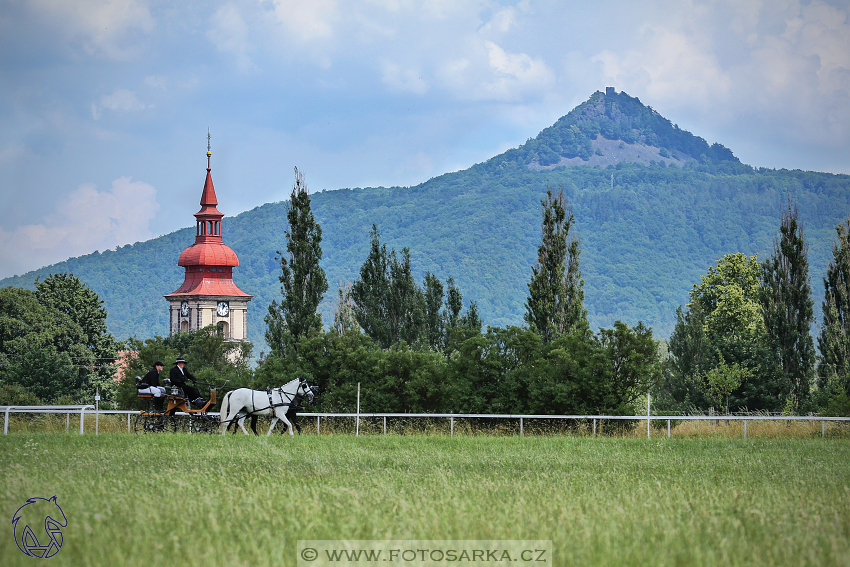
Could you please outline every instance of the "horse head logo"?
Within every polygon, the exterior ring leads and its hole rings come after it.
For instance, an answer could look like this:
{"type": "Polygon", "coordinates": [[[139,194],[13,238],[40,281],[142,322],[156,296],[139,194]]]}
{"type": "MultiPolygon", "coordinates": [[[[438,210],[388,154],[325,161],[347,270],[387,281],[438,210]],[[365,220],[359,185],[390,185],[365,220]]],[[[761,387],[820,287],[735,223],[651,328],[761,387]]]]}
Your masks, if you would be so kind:
{"type": "Polygon", "coordinates": [[[15,512],[12,521],[16,543],[19,549],[28,556],[39,558],[48,558],[53,556],[61,549],[63,542],[61,528],[67,527],[67,519],[56,501],[57,495],[49,499],[34,497],[29,499],[15,512]]]}

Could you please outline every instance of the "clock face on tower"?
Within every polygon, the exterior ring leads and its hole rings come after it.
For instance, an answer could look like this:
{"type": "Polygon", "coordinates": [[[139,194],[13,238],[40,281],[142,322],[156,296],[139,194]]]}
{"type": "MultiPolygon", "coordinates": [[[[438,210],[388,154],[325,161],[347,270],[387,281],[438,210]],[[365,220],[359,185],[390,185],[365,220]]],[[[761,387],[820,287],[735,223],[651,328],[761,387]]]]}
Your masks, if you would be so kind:
{"type": "Polygon", "coordinates": [[[217,304],[217,314],[222,317],[228,316],[229,312],[229,301],[219,301],[217,304]]]}
{"type": "Polygon", "coordinates": [[[188,301],[182,301],[180,307],[180,312],[181,316],[186,317],[189,315],[189,305],[188,301]]]}

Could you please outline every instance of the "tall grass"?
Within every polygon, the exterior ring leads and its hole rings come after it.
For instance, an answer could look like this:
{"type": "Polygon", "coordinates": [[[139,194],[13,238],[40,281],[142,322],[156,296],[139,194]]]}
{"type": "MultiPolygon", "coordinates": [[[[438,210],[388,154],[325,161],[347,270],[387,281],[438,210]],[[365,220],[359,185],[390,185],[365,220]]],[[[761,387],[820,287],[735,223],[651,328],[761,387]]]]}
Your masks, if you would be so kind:
{"type": "MultiPolygon", "coordinates": [[[[454,435],[516,436],[521,434],[519,419],[495,419],[455,418],[453,426],[448,418],[399,418],[361,417],[359,430],[362,435],[454,435]]],[[[813,419],[800,421],[774,421],[752,420],[748,421],[746,436],[750,438],[812,438],[824,436],[850,438],[850,422],[827,422],[823,431],[821,420],[813,419]]],[[[69,414],[11,414],[9,432],[79,433],[79,412],[69,414]]],[[[724,420],[722,416],[715,420],[673,420],[670,431],[671,437],[713,437],[744,438],[744,425],[742,421],[724,420]]],[[[593,436],[592,420],[524,419],[522,433],[526,436],[593,436]]],[[[127,414],[101,414],[96,418],[93,412],[87,412],[84,421],[85,433],[133,433],[134,414],[130,415],[129,428],[127,414]]],[[[317,424],[316,417],[302,417],[298,420],[303,434],[315,435],[317,430],[322,434],[355,434],[356,420],[350,417],[322,417],[317,424]]],[[[631,437],[636,438],[646,437],[646,420],[605,420],[597,422],[597,436],[631,437]]],[[[653,420],[651,437],[667,437],[667,421],[653,420]]],[[[266,417],[260,417],[257,429],[261,435],[269,430],[270,420],[266,417]]],[[[279,422],[274,431],[283,432],[283,425],[279,422]]]]}
{"type": "MultiPolygon", "coordinates": [[[[742,439],[680,436],[670,439],[471,435],[317,435],[258,437],[160,434],[143,436],[16,432],[0,439],[0,508],[10,517],[29,496],[56,496],[68,519],[62,550],[50,560],[52,565],[296,565],[295,548],[298,539],[552,539],[557,565],[850,565],[850,442],[845,438],[768,438],[742,439]]],[[[0,533],[0,556],[4,565],[31,565],[34,560],[17,551],[9,521],[0,533]]]]}

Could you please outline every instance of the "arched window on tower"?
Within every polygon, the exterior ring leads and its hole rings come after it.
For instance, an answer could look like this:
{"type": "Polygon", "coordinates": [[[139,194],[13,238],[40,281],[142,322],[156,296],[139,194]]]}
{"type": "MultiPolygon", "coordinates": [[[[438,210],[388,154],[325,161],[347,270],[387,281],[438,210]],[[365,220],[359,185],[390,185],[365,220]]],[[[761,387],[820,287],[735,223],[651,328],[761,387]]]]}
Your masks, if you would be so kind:
{"type": "Polygon", "coordinates": [[[187,320],[183,320],[181,323],[181,331],[186,332],[190,331],[189,330],[189,323],[187,320]]]}
{"type": "Polygon", "coordinates": [[[218,330],[219,335],[226,339],[230,338],[229,337],[228,330],[228,326],[227,322],[223,321],[219,321],[217,324],[218,330]]]}

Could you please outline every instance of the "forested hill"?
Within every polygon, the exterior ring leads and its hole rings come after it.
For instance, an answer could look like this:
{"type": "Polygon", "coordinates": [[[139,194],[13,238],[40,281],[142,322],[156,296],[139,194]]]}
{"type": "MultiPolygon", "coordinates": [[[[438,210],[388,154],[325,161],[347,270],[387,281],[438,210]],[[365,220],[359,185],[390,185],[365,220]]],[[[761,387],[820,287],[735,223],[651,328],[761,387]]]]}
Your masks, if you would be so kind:
{"type": "MultiPolygon", "coordinates": [[[[312,206],[323,231],[324,266],[330,285],[322,310],[326,324],[332,321],[332,306],[338,282],[355,280],[369,249],[368,232],[374,222],[389,248],[410,247],[413,266],[420,280],[427,270],[444,280],[453,276],[467,301],[476,300],[485,325],[521,325],[528,282],[540,237],[540,201],[548,187],[562,186],[574,212],[582,246],[581,264],[591,325],[609,327],[618,319],[634,325],[640,320],[653,328],[657,337],[668,337],[673,328],[676,307],[687,302],[689,289],[725,253],[742,252],[764,258],[771,249],[784,204],[789,196],[798,204],[810,247],[810,270],[818,314],[823,294],[822,278],[830,257],[836,225],[850,214],[850,176],[797,171],[755,169],[739,162],[727,148],[687,133],[625,93],[597,94],[525,144],[463,171],[446,174],[413,187],[339,189],[312,194],[312,206]]],[[[118,338],[167,334],[167,304],[162,296],[179,288],[184,271],[176,265],[180,252],[194,241],[194,230],[189,228],[148,241],[76,258],[20,276],[0,281],[0,286],[32,287],[36,276],[69,270],[89,284],[105,301],[110,329],[118,338]]],[[[271,203],[223,220],[223,237],[240,258],[233,278],[241,289],[254,295],[249,314],[249,337],[262,343],[267,305],[280,294],[276,251],[285,249],[285,203],[271,203]]],[[[240,187],[216,186],[222,210],[227,212],[228,195],[240,187]]],[[[193,211],[186,211],[187,225],[192,220],[193,211]]],[[[203,176],[199,170],[199,195],[203,176]]]]}

